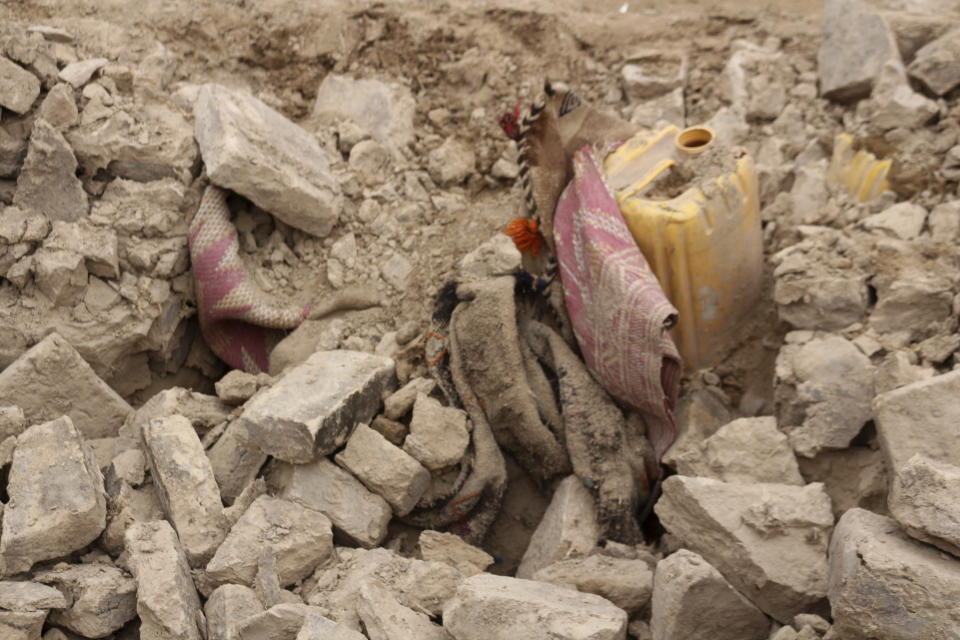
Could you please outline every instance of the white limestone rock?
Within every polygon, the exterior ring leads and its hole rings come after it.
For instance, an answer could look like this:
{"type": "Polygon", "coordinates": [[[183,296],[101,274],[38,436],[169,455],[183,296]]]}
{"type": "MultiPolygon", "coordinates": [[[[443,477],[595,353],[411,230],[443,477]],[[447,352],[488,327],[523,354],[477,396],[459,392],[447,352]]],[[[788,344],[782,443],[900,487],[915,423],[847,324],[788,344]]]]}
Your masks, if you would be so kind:
{"type": "Polygon", "coordinates": [[[423,613],[415,611],[403,605],[382,585],[374,580],[360,586],[357,602],[357,612],[364,626],[367,637],[371,640],[451,640],[449,635],[439,626],[435,624],[423,613]]]}
{"type": "Polygon", "coordinates": [[[469,444],[470,437],[467,427],[467,415],[465,411],[452,407],[443,407],[440,402],[421,393],[417,395],[408,432],[402,449],[409,454],[431,471],[437,471],[451,467],[460,462],[464,455],[469,444]]]}
{"type": "Polygon", "coordinates": [[[960,558],[960,466],[934,460],[921,454],[915,454],[893,474],[888,501],[890,513],[910,535],[917,539],[934,545],[960,558]]]}
{"type": "Polygon", "coordinates": [[[444,628],[458,640],[509,640],[517,638],[528,640],[625,640],[628,617],[626,612],[599,596],[579,592],[546,583],[493,575],[484,573],[466,579],[457,590],[457,595],[444,607],[443,618],[444,628]]]}
{"type": "Polygon", "coordinates": [[[467,577],[481,573],[494,562],[494,558],[482,550],[466,542],[461,538],[454,534],[425,529],[420,534],[418,541],[421,557],[427,561],[443,562],[455,568],[467,577]]]}
{"type": "Polygon", "coordinates": [[[650,601],[653,585],[654,574],[645,560],[639,559],[614,558],[604,555],[595,554],[587,557],[559,561],[537,571],[533,576],[534,580],[559,585],[572,585],[580,592],[594,594],[605,598],[631,615],[639,613],[650,601]]]}
{"type": "Polygon", "coordinates": [[[873,88],[885,63],[889,60],[899,61],[900,58],[895,39],[885,20],[868,5],[860,0],[827,0],[823,12],[823,39],[818,55],[818,70],[821,96],[841,102],[849,102],[868,96],[873,88]]]}
{"type": "Polygon", "coordinates": [[[35,574],[35,579],[42,583],[54,585],[69,597],[69,605],[65,604],[49,616],[50,622],[85,637],[96,638],[106,637],[120,629],[137,615],[137,582],[123,570],[107,564],[90,563],[76,565],[58,564],[49,569],[35,574]]]}
{"type": "Polygon", "coordinates": [[[677,538],[683,546],[700,554],[761,610],[781,622],[788,622],[797,614],[822,604],[827,584],[827,566],[826,549],[833,522],[830,500],[820,483],[802,487],[778,484],[732,484],[706,478],[672,476],[663,482],[663,494],[654,508],[665,528],[677,538]]]}

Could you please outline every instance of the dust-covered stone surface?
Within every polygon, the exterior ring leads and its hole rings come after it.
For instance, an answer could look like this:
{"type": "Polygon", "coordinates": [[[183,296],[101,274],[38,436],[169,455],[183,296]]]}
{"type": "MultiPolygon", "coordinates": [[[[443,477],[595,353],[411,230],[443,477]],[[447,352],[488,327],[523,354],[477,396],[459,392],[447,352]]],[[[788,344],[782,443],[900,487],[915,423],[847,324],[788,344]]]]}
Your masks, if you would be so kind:
{"type": "MultiPolygon", "coordinates": [[[[379,2],[41,0],[0,4],[0,638],[13,640],[162,639],[246,640],[543,638],[833,640],[957,637],[960,591],[960,377],[960,8],[952,0],[787,0],[762,6],[735,0],[640,3],[617,0],[379,2]],[[670,198],[723,242],[729,212],[749,212],[760,229],[736,234],[736,250],[763,253],[758,290],[715,361],[684,370],[671,426],[622,405],[622,431],[585,434],[576,393],[563,383],[570,361],[558,362],[528,335],[532,319],[574,343],[563,294],[571,272],[562,263],[546,291],[554,237],[533,250],[504,233],[548,175],[561,190],[572,174],[563,161],[607,121],[652,131],[706,125],[714,135],[705,153],[667,168],[634,198],[670,198]],[[217,284],[247,280],[268,306],[310,308],[306,319],[290,333],[234,324],[243,340],[263,337],[268,374],[229,370],[210,317],[234,318],[254,307],[224,291],[199,288],[191,255],[199,237],[191,226],[208,183],[227,189],[229,214],[221,230],[239,259],[216,270],[217,284]],[[718,211],[693,211],[716,193],[724,156],[750,167],[718,211]],[[562,98],[545,112],[559,123],[557,140],[540,119],[518,136],[547,79],[562,98]],[[660,461],[650,443],[662,428],[678,432],[660,461]],[[499,307],[481,300],[496,278],[499,307]],[[611,508],[629,525],[611,527],[611,508]]],[[[711,304],[700,252],[665,276],[661,265],[692,247],[679,232],[646,256],[682,314],[673,340],[686,341],[683,295],[711,304]]],[[[509,227],[550,235],[554,212],[543,206],[537,219],[509,227]]],[[[662,168],[650,159],[675,141],[631,161],[662,168]]],[[[615,299],[610,307],[631,314],[630,301],[615,299]]]]}

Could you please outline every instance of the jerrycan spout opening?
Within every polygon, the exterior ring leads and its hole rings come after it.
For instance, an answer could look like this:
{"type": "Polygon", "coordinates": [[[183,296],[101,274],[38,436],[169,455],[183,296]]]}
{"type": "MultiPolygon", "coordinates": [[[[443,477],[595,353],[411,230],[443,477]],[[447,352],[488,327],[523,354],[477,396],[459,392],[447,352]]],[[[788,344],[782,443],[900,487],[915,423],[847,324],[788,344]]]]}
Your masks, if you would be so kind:
{"type": "Polygon", "coordinates": [[[715,139],[715,133],[711,128],[704,126],[696,126],[685,129],[678,133],[675,139],[676,148],[680,156],[693,157],[699,155],[705,151],[711,146],[715,139]]]}

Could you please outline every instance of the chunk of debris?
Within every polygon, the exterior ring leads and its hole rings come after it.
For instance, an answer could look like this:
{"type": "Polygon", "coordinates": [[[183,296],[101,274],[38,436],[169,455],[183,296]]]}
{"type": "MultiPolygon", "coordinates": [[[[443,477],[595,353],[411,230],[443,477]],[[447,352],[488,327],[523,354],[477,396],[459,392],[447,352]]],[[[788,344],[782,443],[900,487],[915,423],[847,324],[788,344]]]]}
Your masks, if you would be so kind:
{"type": "Polygon", "coordinates": [[[273,606],[262,612],[249,617],[239,625],[236,636],[238,640],[295,640],[304,623],[306,617],[309,613],[320,614],[320,611],[302,603],[282,603],[273,606]]]}
{"type": "Polygon", "coordinates": [[[686,55],[681,51],[668,51],[650,50],[636,52],[627,56],[621,71],[621,83],[625,93],[631,102],[637,102],[654,98],[678,89],[682,89],[686,84],[688,63],[686,55]]]}
{"type": "Polygon", "coordinates": [[[199,598],[191,576],[187,560],[172,527],[165,520],[145,523],[135,523],[126,530],[125,544],[129,557],[129,565],[137,581],[137,611],[140,621],[140,633],[142,637],[160,640],[202,640],[202,630],[206,625],[199,598]]]}
{"type": "Polygon", "coordinates": [[[672,476],[663,482],[663,494],[654,508],[665,528],[679,539],[683,546],[700,554],[760,609],[781,622],[787,623],[797,614],[822,604],[827,584],[827,566],[826,549],[833,522],[830,500],[820,483],[802,487],[778,484],[732,484],[706,478],[672,476]]]}
{"type": "Polygon", "coordinates": [[[476,158],[473,150],[451,136],[440,146],[428,154],[428,170],[432,179],[440,186],[449,186],[461,184],[475,171],[476,158]]]}
{"type": "Polygon", "coordinates": [[[144,445],[154,485],[166,515],[176,530],[181,544],[191,566],[202,566],[211,558],[226,536],[226,528],[223,519],[223,507],[213,471],[199,438],[190,421],[182,416],[177,415],[151,420],[143,430],[144,445]]]}
{"type": "Polygon", "coordinates": [[[395,386],[395,365],[391,359],[348,350],[315,352],[303,363],[285,373],[274,385],[247,403],[240,417],[252,439],[264,452],[287,462],[305,463],[331,453],[345,442],[357,422],[368,422],[377,413],[383,392],[395,386]]]}
{"type": "Polygon", "coordinates": [[[420,532],[418,540],[421,556],[424,560],[431,561],[443,562],[455,568],[467,577],[483,572],[487,567],[494,563],[494,558],[482,550],[465,542],[461,537],[451,533],[444,533],[426,529],[420,532]]]}
{"type": "Polygon", "coordinates": [[[331,124],[339,120],[351,120],[361,128],[369,132],[377,140],[390,143],[397,150],[405,148],[414,138],[414,118],[416,103],[409,89],[397,83],[384,83],[376,80],[351,78],[330,73],[325,76],[318,90],[312,114],[320,123],[331,124]]]}
{"type": "Polygon", "coordinates": [[[46,95],[37,112],[38,117],[46,121],[55,128],[62,131],[76,124],[79,118],[78,111],[72,88],[67,83],[58,83],[46,95]]]}
{"type": "Polygon", "coordinates": [[[34,103],[40,92],[41,86],[40,80],[33,74],[0,54],[0,106],[20,114],[26,113],[34,103]]]}
{"type": "Polygon", "coordinates": [[[910,75],[920,81],[929,89],[938,96],[942,96],[960,84],[960,37],[960,28],[956,28],[924,46],[918,50],[914,59],[907,69],[910,75]]]}
{"type": "Polygon", "coordinates": [[[369,548],[379,545],[387,535],[387,527],[392,516],[390,505],[381,497],[371,492],[355,477],[326,458],[322,458],[313,462],[300,465],[280,463],[270,472],[270,480],[277,490],[277,496],[323,513],[331,520],[333,527],[358,545],[369,548]]]}
{"type": "Polygon", "coordinates": [[[521,254],[510,237],[502,233],[498,233],[464,256],[459,263],[459,269],[462,276],[467,279],[480,279],[512,274],[518,272],[521,268],[521,254]]]}
{"type": "Polygon", "coordinates": [[[69,417],[63,416],[55,420],[32,426],[18,436],[7,484],[8,502],[3,512],[3,528],[0,537],[0,558],[3,575],[11,575],[28,570],[36,562],[63,556],[82,548],[97,538],[106,526],[106,505],[103,479],[92,452],[69,417]]]}
{"type": "Polygon", "coordinates": [[[432,472],[455,466],[463,458],[470,441],[470,437],[467,427],[467,415],[465,411],[452,407],[445,407],[437,400],[420,393],[415,402],[409,428],[409,432],[403,444],[403,450],[417,460],[432,472]]]}
{"type": "Polygon", "coordinates": [[[865,228],[872,231],[880,231],[894,237],[906,240],[911,240],[917,238],[922,230],[927,217],[927,210],[922,206],[908,202],[900,202],[879,213],[867,217],[861,222],[865,228]]]}
{"type": "Polygon", "coordinates": [[[268,458],[251,440],[245,423],[235,419],[229,423],[224,431],[217,440],[206,452],[221,494],[221,498],[225,504],[232,504],[243,491],[256,477],[268,458]]]}
{"type": "Polygon", "coordinates": [[[396,514],[400,516],[408,514],[417,503],[430,484],[430,472],[407,453],[390,443],[381,435],[364,424],[357,424],[344,449],[335,456],[336,462],[357,477],[368,489],[381,496],[390,504],[396,514]]]}
{"type": "Polygon", "coordinates": [[[54,585],[69,597],[69,603],[52,612],[49,618],[51,623],[65,628],[84,637],[101,638],[116,632],[137,615],[137,583],[131,576],[119,568],[107,564],[91,563],[77,565],[59,564],[49,569],[35,574],[35,579],[42,583],[54,585]]]}
{"type": "MultiPolygon", "coordinates": [[[[366,640],[366,636],[326,617],[315,613],[308,613],[296,640],[366,640]]],[[[207,640],[216,640],[212,637],[207,640]]]]}
{"type": "Polygon", "coordinates": [[[37,119],[34,124],[29,143],[27,154],[17,180],[17,188],[13,201],[15,206],[42,213],[52,220],[75,221],[87,216],[88,212],[87,196],[76,174],[78,163],[71,146],[59,131],[43,119],[37,119]]]}
{"type": "Polygon", "coordinates": [[[27,581],[0,581],[0,609],[11,611],[35,611],[45,609],[61,609],[67,607],[67,602],[64,596],[59,590],[37,582],[27,581]]]}
{"type": "Polygon", "coordinates": [[[935,460],[921,454],[915,454],[893,474],[888,501],[890,513],[910,535],[917,539],[934,545],[960,558],[960,467],[935,460]]]}
{"type": "MultiPolygon", "coordinates": [[[[42,248],[36,251],[30,258],[36,284],[38,288],[53,304],[70,308],[83,299],[88,280],[88,273],[81,255],[72,251],[47,250],[42,248]]],[[[13,276],[11,272],[7,274],[13,276]]]]}
{"type": "Polygon", "coordinates": [[[885,63],[891,59],[899,61],[899,54],[894,36],[884,18],[862,0],[826,0],[823,12],[823,37],[817,60],[821,96],[825,98],[841,102],[850,102],[869,96],[885,63]]]}
{"type": "Polygon", "coordinates": [[[591,593],[605,598],[631,615],[639,613],[650,602],[654,575],[646,561],[639,559],[614,558],[604,555],[595,554],[584,558],[575,558],[554,563],[537,571],[533,576],[534,580],[559,585],[572,585],[581,593],[591,593]]]}
{"type": "Polygon", "coordinates": [[[840,518],[830,543],[830,564],[829,597],[834,624],[833,630],[838,636],[867,637],[882,639],[948,637],[951,632],[960,627],[960,612],[955,605],[960,599],[960,563],[929,546],[911,539],[898,527],[895,521],[862,509],[851,509],[840,518]]]}
{"type": "Polygon", "coordinates": [[[61,80],[68,83],[75,88],[79,88],[86,84],[92,77],[95,73],[109,62],[106,58],[96,58],[79,61],[69,64],[59,71],[58,78],[61,80]]]}
{"type": "Polygon", "coordinates": [[[728,482],[759,482],[803,485],[804,481],[800,473],[796,458],[786,436],[777,429],[776,419],[772,417],[739,418],[720,428],[716,433],[700,443],[686,450],[676,457],[677,471],[679,475],[709,477],[728,482]]]}
{"type": "Polygon", "coordinates": [[[628,617],[626,612],[601,597],[591,594],[584,594],[551,584],[483,573],[466,579],[457,590],[457,595],[444,607],[443,618],[444,628],[459,640],[486,640],[490,638],[523,638],[531,640],[573,640],[588,637],[592,640],[625,640],[628,617]]]}
{"type": "Polygon", "coordinates": [[[258,388],[258,380],[256,375],[240,370],[232,370],[214,384],[217,396],[226,403],[230,405],[241,405],[252,397],[256,392],[258,388]]]}
{"type": "Polygon", "coordinates": [[[247,586],[232,584],[225,584],[218,587],[210,594],[204,606],[204,611],[206,619],[206,640],[235,640],[238,636],[239,630],[245,621],[254,616],[263,612],[264,608],[253,589],[247,586]]]}
{"type": "Polygon", "coordinates": [[[802,458],[798,460],[802,474],[807,482],[822,482],[831,500],[834,515],[838,517],[847,510],[856,507],[867,509],[885,515],[886,511],[888,481],[886,468],[881,451],[867,447],[851,447],[837,451],[821,451],[815,458],[802,458]]]}
{"type": "Polygon", "coordinates": [[[596,547],[601,535],[593,497],[577,476],[571,475],[559,483],[547,509],[532,536],[516,573],[518,578],[532,578],[536,572],[558,561],[589,555],[596,547]]]}
{"type": "Polygon", "coordinates": [[[357,603],[357,611],[367,635],[372,640],[395,640],[401,638],[416,638],[420,640],[446,640],[450,637],[441,627],[435,624],[424,614],[404,606],[386,589],[376,581],[371,581],[360,586],[357,603]]]}
{"type": "Polygon", "coordinates": [[[340,187],[330,170],[328,157],[315,137],[250,94],[214,84],[206,84],[201,87],[193,112],[196,122],[195,135],[211,181],[217,185],[237,192],[291,226],[320,237],[326,236],[337,222],[344,204],[340,187]]]}
{"type": "Polygon", "coordinates": [[[801,343],[793,342],[785,345],[778,354],[776,366],[775,396],[779,426],[789,431],[790,443],[800,456],[812,457],[824,449],[846,448],[872,416],[871,405],[874,392],[873,380],[874,368],[869,359],[850,341],[838,335],[824,335],[801,343]]]}
{"type": "Polygon", "coordinates": [[[255,500],[233,527],[206,567],[209,579],[216,585],[231,583],[252,585],[257,571],[260,547],[265,540],[269,540],[276,558],[280,584],[284,587],[303,579],[333,552],[331,523],[329,519],[318,511],[304,508],[293,502],[262,495],[255,500]]]}
{"type": "Polygon", "coordinates": [[[712,566],[702,556],[682,548],[658,563],[653,586],[650,626],[653,637],[659,640],[767,640],[770,624],[768,618],[742,595],[712,566]]]}

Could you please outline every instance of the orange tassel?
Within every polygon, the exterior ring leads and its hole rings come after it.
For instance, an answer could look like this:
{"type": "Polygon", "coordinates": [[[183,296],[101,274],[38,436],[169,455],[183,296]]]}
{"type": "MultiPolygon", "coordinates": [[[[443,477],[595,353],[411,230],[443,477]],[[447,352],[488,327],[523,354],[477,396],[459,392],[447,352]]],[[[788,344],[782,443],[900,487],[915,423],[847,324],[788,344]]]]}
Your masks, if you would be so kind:
{"type": "Polygon", "coordinates": [[[510,222],[504,229],[504,233],[512,238],[516,246],[521,253],[530,250],[532,257],[535,258],[543,240],[538,231],[538,224],[536,220],[525,218],[517,218],[510,222]]]}

